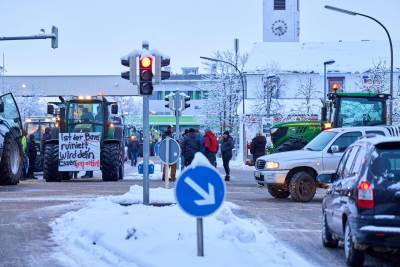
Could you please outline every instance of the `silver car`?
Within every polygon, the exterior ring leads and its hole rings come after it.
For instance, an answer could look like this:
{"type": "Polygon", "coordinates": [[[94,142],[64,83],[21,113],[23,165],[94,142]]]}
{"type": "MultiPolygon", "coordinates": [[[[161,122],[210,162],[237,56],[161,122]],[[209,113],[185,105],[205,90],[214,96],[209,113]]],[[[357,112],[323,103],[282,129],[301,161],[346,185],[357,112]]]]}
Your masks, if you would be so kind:
{"type": "Polygon", "coordinates": [[[255,166],[254,176],[257,183],[261,185],[266,185],[270,194],[276,198],[286,198],[290,195],[293,201],[308,202],[312,200],[316,192],[316,187],[327,188],[327,184],[318,183],[316,179],[317,175],[334,173],[342,156],[346,148],[362,136],[370,135],[395,136],[400,136],[400,128],[393,126],[372,126],[370,127],[356,127],[329,129],[322,132],[310,142],[301,150],[276,153],[264,156],[257,159],[255,166]]]}

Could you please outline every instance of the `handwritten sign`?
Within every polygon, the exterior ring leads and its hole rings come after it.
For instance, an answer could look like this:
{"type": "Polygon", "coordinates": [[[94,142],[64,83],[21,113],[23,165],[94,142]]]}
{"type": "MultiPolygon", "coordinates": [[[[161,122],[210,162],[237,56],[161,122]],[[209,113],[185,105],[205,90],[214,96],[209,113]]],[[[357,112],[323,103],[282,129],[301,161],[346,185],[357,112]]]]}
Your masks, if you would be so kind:
{"type": "Polygon", "coordinates": [[[89,132],[91,133],[59,133],[59,171],[94,171],[100,169],[100,146],[101,134],[99,133],[89,132]]]}

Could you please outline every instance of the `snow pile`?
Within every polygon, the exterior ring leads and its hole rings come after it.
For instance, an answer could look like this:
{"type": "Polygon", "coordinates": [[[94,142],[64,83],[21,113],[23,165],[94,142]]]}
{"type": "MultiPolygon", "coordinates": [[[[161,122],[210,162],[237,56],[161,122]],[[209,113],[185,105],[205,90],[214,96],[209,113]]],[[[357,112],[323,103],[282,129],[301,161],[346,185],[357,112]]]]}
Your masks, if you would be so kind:
{"type": "MultiPolygon", "coordinates": [[[[122,205],[143,204],[143,188],[137,185],[133,185],[128,192],[122,195],[118,196],[113,196],[105,197],[105,199],[109,200],[114,203],[122,205]]],[[[155,204],[171,203],[176,203],[174,194],[173,190],[163,188],[159,187],[160,188],[150,188],[150,203],[155,204]]]]}
{"type": "MultiPolygon", "coordinates": [[[[289,250],[272,237],[258,221],[239,218],[232,211],[238,207],[230,203],[225,203],[221,209],[213,215],[204,219],[204,231],[205,257],[196,257],[196,223],[195,219],[186,215],[175,205],[160,207],[139,205],[122,206],[106,198],[99,198],[89,203],[87,207],[75,212],[68,213],[54,221],[52,225],[55,240],[60,244],[64,263],[68,260],[70,267],[72,260],[78,266],[168,266],[181,267],[228,266],[232,267],[239,266],[310,266],[307,262],[289,250]]],[[[139,199],[141,188],[135,186],[130,193],[139,199]]],[[[152,194],[164,194],[170,190],[173,195],[173,189],[152,191],[152,194]]],[[[60,258],[60,251],[55,256],[60,258]]]]}

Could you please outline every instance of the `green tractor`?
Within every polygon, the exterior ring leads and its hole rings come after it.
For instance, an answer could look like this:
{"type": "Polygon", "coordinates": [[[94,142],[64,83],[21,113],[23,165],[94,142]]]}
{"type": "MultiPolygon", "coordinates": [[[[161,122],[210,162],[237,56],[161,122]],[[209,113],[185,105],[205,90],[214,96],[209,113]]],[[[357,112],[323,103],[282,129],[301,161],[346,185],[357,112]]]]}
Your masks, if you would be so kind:
{"type": "Polygon", "coordinates": [[[118,106],[116,102],[109,102],[104,96],[95,96],[93,97],[74,97],[70,100],[66,101],[63,97],[60,97],[61,102],[52,102],[48,104],[47,110],[48,114],[56,115],[58,123],[57,128],[53,128],[51,133],[52,139],[46,141],[45,146],[43,169],[43,178],[48,182],[65,180],[69,180],[72,176],[72,172],[60,172],[58,168],[59,164],[59,133],[83,133],[94,132],[101,133],[100,150],[100,166],[103,181],[117,181],[124,178],[124,137],[123,126],[115,123],[111,120],[113,116],[118,114],[118,106]],[[55,106],[58,108],[56,113],[55,106]]]}
{"type": "Polygon", "coordinates": [[[323,130],[331,128],[359,126],[366,126],[387,125],[387,101],[391,96],[388,94],[366,93],[329,93],[328,100],[323,106],[321,110],[321,121],[299,121],[279,123],[273,126],[270,131],[271,136],[271,140],[274,146],[273,152],[281,152],[301,149],[304,146],[323,130]]]}

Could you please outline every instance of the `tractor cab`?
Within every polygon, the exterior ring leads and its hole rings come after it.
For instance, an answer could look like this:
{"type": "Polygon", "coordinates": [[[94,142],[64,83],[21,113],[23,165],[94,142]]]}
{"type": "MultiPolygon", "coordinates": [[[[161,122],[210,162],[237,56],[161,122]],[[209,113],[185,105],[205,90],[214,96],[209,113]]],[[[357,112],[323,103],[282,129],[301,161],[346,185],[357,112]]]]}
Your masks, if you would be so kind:
{"type": "Polygon", "coordinates": [[[363,93],[332,93],[328,95],[328,99],[329,99],[322,109],[322,113],[321,118],[323,123],[330,123],[332,127],[336,128],[341,127],[369,126],[386,125],[387,123],[387,101],[390,97],[390,94],[363,93]]]}

